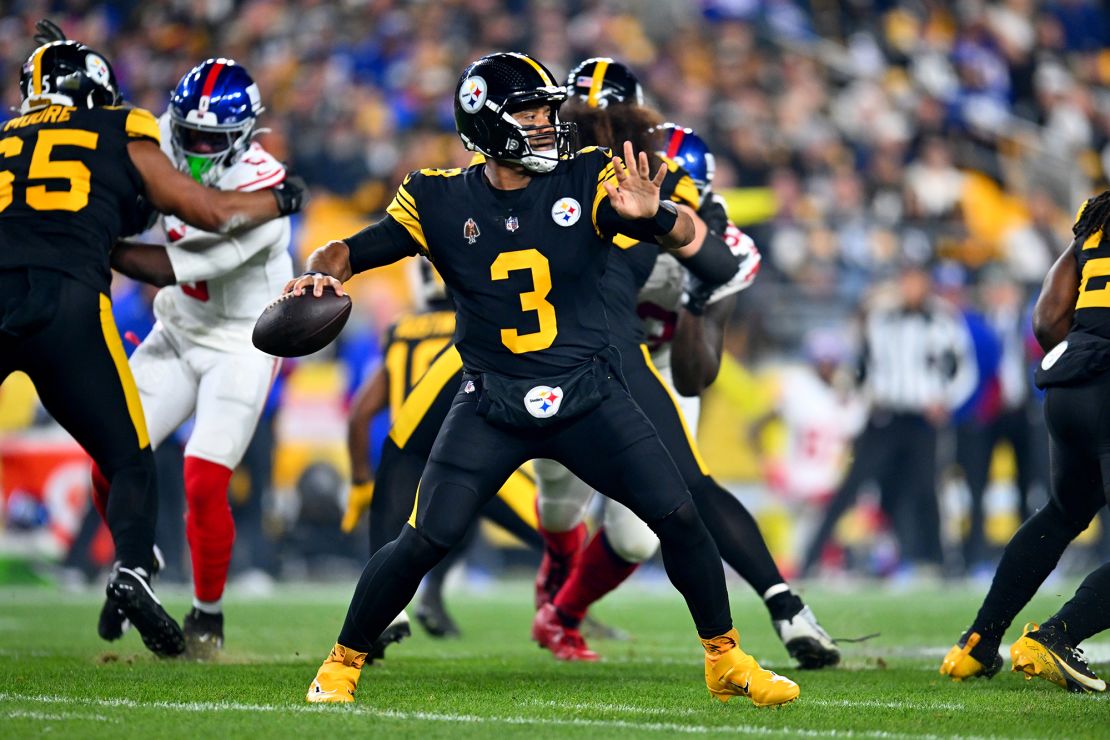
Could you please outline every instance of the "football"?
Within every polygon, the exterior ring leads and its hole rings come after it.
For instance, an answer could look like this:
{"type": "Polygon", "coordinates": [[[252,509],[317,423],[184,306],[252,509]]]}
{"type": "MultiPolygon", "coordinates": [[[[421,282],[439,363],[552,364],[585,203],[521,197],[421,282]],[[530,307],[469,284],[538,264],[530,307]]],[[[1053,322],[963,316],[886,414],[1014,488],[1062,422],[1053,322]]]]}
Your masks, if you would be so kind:
{"type": "Polygon", "coordinates": [[[253,344],[263,352],[280,357],[298,357],[311,354],[323,348],[335,339],[345,324],[352,310],[352,301],[348,295],[339,296],[330,288],[325,288],[323,295],[316,299],[308,289],[300,297],[290,293],[282,295],[267,306],[255,324],[252,337],[253,344]]]}

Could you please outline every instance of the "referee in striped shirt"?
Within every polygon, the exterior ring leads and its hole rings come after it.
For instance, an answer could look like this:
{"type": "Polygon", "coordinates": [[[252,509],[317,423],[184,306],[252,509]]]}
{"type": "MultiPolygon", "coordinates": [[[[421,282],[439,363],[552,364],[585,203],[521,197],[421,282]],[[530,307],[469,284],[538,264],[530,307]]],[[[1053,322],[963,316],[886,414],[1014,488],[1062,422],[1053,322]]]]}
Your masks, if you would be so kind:
{"type": "Polygon", "coordinates": [[[830,502],[824,518],[807,550],[802,575],[810,575],[839,519],[852,507],[863,484],[874,481],[879,486],[881,507],[893,526],[903,563],[940,567],[942,558],[937,490],[937,430],[947,422],[951,411],[963,403],[975,389],[977,370],[971,337],[964,321],[956,309],[933,295],[930,274],[922,264],[906,263],[900,269],[895,295],[877,298],[863,320],[864,345],[861,361],[861,376],[872,405],[868,424],[854,443],[853,458],[848,474],[830,502]]]}

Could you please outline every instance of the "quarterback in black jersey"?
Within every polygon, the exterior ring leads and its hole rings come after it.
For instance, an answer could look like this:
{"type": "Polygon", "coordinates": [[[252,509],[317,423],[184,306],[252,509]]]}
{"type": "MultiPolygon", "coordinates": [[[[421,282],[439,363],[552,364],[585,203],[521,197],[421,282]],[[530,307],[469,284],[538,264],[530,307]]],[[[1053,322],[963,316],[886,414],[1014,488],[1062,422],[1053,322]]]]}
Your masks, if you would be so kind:
{"type": "Polygon", "coordinates": [[[148,648],[161,655],[177,655],[185,647],[180,629],[161,607],[150,586],[156,502],[153,458],[139,396],[113,319],[109,294],[111,250],[118,237],[144,230],[154,209],[180,216],[181,220],[210,231],[224,231],[260,223],[297,209],[302,196],[292,188],[283,193],[223,193],[205,188],[178,171],[159,148],[159,126],[146,110],[122,106],[114,73],[105,57],[76,41],[56,40],[37,47],[22,67],[19,83],[22,101],[18,116],[4,123],[0,140],[0,382],[18,369],[30,376],[45,408],[86,450],[110,482],[110,496],[95,501],[113,536],[118,561],[107,586],[108,598],[138,630],[148,648]]]}
{"type": "MultiPolygon", "coordinates": [[[[800,597],[791,590],[772,558],[754,518],[741,503],[710,476],[698,450],[694,434],[673,390],[652,361],[638,309],[640,291],[660,260],[675,265],[669,256],[661,257],[659,245],[649,240],[614,253],[604,280],[604,300],[614,344],[622,357],[622,372],[631,395],[650,420],[677,467],[721,555],[760,595],[787,650],[805,669],[837,664],[840,652],[800,597]]],[[[546,538],[545,558],[537,584],[537,610],[531,636],[560,660],[597,660],[577,628],[591,605],[625,581],[658,547],[651,529],[619,503],[607,502],[603,524],[583,551],[576,547],[575,536],[594,490],[548,459],[536,462],[541,533],[546,538]]],[[[736,260],[725,238],[729,223],[723,204],[712,197],[706,180],[699,187],[674,157],[679,151],[662,145],[659,115],[644,105],[635,75],[625,64],[605,57],[582,61],[570,74],[566,87],[575,95],[563,109],[567,119],[577,123],[584,142],[607,147],[628,138],[640,149],[654,151],[668,171],[660,195],[673,198],[698,218],[697,253],[676,255],[686,270],[665,271],[677,284],[673,290],[681,296],[683,283],[696,283],[697,301],[689,300],[682,314],[701,313],[719,284],[703,279],[702,265],[716,256],[736,260]]],[[[697,364],[707,367],[720,362],[720,341],[712,358],[703,358],[705,340],[695,330],[704,328],[700,319],[684,318],[683,331],[695,335],[672,352],[698,354],[697,364]]]]}
{"type": "Polygon", "coordinates": [[[487,162],[462,170],[423,170],[407,177],[384,220],[351,237],[316,250],[307,262],[310,273],[290,283],[288,290],[321,295],[325,285],[339,292],[351,274],[423,252],[433,261],[452,293],[457,307],[456,346],[465,366],[462,384],[434,445],[410,523],[398,538],[377,552],[364,569],[337,643],[311,683],[306,699],[312,702],[350,702],[370,644],[412,597],[423,575],[460,539],[477,512],[515,468],[536,456],[556,459],[596,487],[627,503],[658,534],[668,575],[686,599],[705,650],[707,687],[715,697],[749,696],[756,705],[782,704],[798,697],[798,685],[763,669],[741,649],[731,619],[719,556],[656,432],[627,393],[610,346],[600,285],[614,234],[621,233],[677,250],[694,238],[692,220],[658,197],[665,169],[649,177],[647,155],[626,143],[623,161],[595,148],[574,153],[574,126],[560,122],[557,113],[566,93],[543,66],[524,54],[497,53],[481,58],[464,71],[455,90],[456,125],[466,147],[486,154],[487,162]]]}
{"type": "MultiPolygon", "coordinates": [[[[973,622],[944,658],[939,672],[958,680],[974,677],[993,677],[1004,665],[998,650],[1006,630],[1056,566],[1067,546],[1090,525],[1091,521],[1110,500],[1110,372],[1110,237],[1110,190],[1084,202],[1073,226],[1074,240],[1050,269],[1033,311],[1033,329],[1039,344],[1047,352],[1034,378],[1038,386],[1046,389],[1044,409],[1049,436],[1051,467],[1050,502],[1027,519],[1006,546],[990,588],[973,622]]],[[[1072,598],[1046,622],[1026,625],[1010,650],[1013,671],[1042,677],[1074,693],[1105,692],[1108,686],[1090,668],[1077,645],[1110,627],[1110,562],[1089,574],[1072,598]]]]}
{"type": "MultiPolygon", "coordinates": [[[[427,259],[410,262],[419,276],[415,291],[422,310],[402,316],[386,330],[382,363],[360,386],[352,400],[348,418],[348,449],[351,465],[352,486],[343,523],[343,531],[352,532],[364,508],[370,508],[370,555],[397,537],[413,507],[417,489],[435,436],[450,408],[454,393],[461,383],[462,361],[452,344],[455,321],[454,306],[427,259]],[[383,443],[377,471],[371,469],[369,428],[375,415],[388,408],[394,427],[383,443]],[[437,370],[428,372],[434,361],[437,370]]],[[[536,531],[536,483],[527,466],[514,472],[497,493],[482,509],[482,516],[509,532],[523,543],[539,551],[543,543],[536,531]]],[[[477,532],[477,522],[463,539],[426,577],[415,611],[417,621],[433,637],[455,636],[461,632],[446,608],[443,597],[444,579],[451,568],[465,553],[477,532]]],[[[403,611],[369,650],[370,658],[383,657],[386,646],[408,635],[408,615],[403,611]]]]}

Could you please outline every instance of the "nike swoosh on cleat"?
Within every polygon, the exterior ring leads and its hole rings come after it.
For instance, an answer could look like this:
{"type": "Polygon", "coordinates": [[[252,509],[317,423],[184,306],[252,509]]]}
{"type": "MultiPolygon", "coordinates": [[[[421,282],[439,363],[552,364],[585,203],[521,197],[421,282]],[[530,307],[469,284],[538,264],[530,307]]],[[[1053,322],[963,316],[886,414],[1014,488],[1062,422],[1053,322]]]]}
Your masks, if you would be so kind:
{"type": "Polygon", "coordinates": [[[1048,652],[1057,668],[1065,678],[1065,680],[1078,684],[1083,690],[1090,691],[1101,692],[1105,691],[1106,686],[1105,682],[1100,679],[1092,679],[1072,669],[1066,662],[1060,660],[1055,654],[1048,652]]]}
{"type": "Polygon", "coordinates": [[[324,691],[317,681],[314,681],[313,684],[314,693],[318,695],[324,696],[328,696],[335,695],[339,689],[324,691]]]}
{"type": "Polygon", "coordinates": [[[118,572],[125,573],[130,575],[139,582],[150,597],[156,604],[161,605],[160,601],[142,576],[133,570],[125,567],[121,567],[118,572]]]}

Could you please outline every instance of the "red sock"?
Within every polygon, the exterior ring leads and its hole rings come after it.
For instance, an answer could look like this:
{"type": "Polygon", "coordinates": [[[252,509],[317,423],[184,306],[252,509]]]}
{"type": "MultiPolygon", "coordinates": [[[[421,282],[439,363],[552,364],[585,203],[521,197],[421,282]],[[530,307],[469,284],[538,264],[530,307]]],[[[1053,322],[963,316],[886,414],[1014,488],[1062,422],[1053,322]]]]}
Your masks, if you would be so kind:
{"type": "Polygon", "coordinates": [[[194,591],[197,600],[207,602],[219,602],[225,586],[232,553],[235,530],[227,495],[232,470],[224,466],[188,455],[184,462],[184,479],[187,507],[186,518],[186,534],[189,544],[193,569],[194,591]]]}
{"type": "Polygon", "coordinates": [[[107,523],[106,510],[110,487],[110,483],[95,463],[93,463],[91,474],[92,482],[92,502],[104,522],[107,523]]]}
{"type": "Polygon", "coordinates": [[[604,529],[599,529],[572,570],[566,582],[555,597],[553,602],[563,618],[569,618],[575,622],[574,627],[582,620],[590,606],[621,584],[639,567],[639,563],[631,563],[618,556],[606,540],[604,529]]]}
{"type": "Polygon", "coordinates": [[[541,525],[537,528],[545,543],[544,553],[535,583],[535,605],[537,610],[550,601],[562,586],[581,555],[581,549],[587,535],[587,529],[584,523],[580,524],[566,532],[551,532],[544,529],[541,525]]]}

